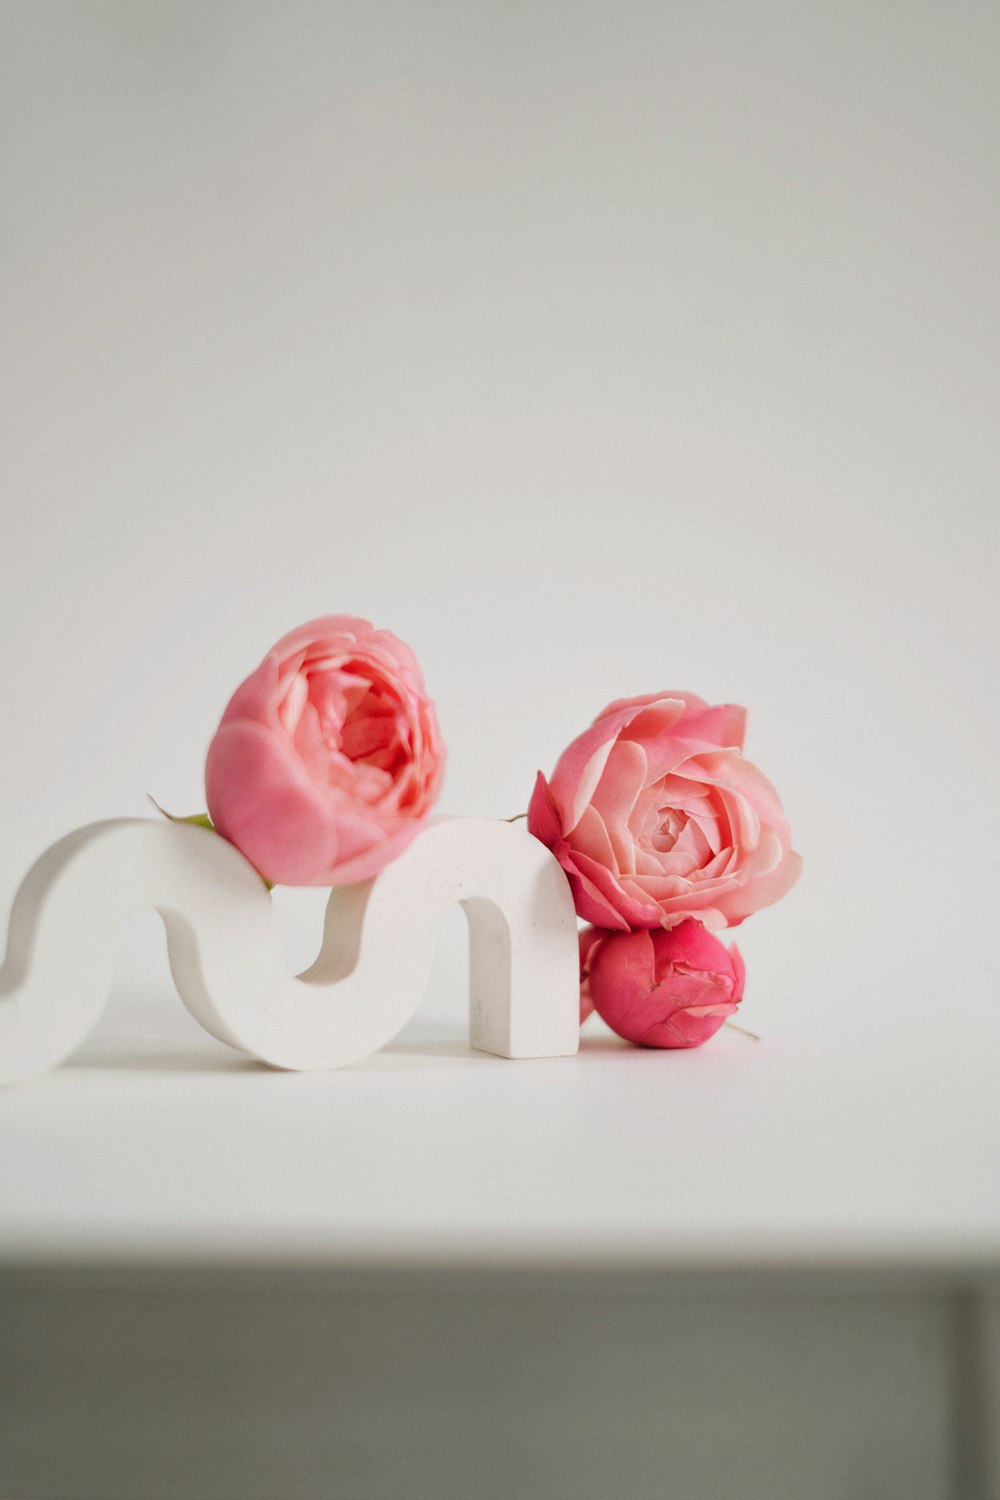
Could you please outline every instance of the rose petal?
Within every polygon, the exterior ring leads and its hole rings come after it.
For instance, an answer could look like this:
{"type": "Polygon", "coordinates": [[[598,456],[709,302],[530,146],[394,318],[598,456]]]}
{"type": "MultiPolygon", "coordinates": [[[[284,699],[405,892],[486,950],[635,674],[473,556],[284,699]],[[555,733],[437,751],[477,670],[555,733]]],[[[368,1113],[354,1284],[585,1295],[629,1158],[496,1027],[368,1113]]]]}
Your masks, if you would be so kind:
{"type": "Polygon", "coordinates": [[[212,741],[206,764],[206,787],[211,817],[217,831],[240,849],[264,878],[271,882],[298,885],[327,884],[327,872],[337,858],[337,831],[333,814],[286,744],[264,726],[243,721],[222,726],[212,741]]]}

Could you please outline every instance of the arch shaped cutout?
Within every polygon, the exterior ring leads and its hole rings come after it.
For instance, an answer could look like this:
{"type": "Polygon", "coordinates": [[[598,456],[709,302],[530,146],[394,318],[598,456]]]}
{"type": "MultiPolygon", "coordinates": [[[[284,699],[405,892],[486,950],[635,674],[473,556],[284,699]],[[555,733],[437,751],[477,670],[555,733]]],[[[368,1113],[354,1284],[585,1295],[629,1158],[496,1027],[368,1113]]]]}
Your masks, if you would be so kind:
{"type": "Polygon", "coordinates": [[[52,1068],[75,1050],[101,1015],[113,981],[121,927],[136,910],[155,908],[165,924],[170,967],[178,992],[195,1019],[214,1036],[272,1066],[289,1069],[333,1069],[358,1061],[391,1041],[419,1006],[430,973],[436,931],[443,909],[457,902],[465,908],[469,923],[471,1044],[508,1058],[568,1056],[578,1049],[579,1013],[576,917],[567,878],[550,852],[521,825],[478,818],[432,820],[405,851],[372,881],[331,890],[318,959],[298,977],[287,972],[272,898],[253,868],[235,847],[208,830],[189,824],[122,818],[81,827],[48,849],[27,873],[12,905],[5,962],[0,970],[0,1082],[17,1082],[52,1068]]]}

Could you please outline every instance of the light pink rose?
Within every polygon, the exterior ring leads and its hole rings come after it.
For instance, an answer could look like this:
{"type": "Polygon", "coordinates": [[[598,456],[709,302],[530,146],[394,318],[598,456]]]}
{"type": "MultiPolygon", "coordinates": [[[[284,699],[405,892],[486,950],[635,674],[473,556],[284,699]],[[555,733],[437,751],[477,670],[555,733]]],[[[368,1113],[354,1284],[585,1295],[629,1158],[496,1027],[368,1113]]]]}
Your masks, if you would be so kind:
{"type": "Polygon", "coordinates": [[[579,916],[602,927],[617,929],[671,927],[692,916],[711,929],[733,926],[784,895],[799,876],[802,860],[791,848],[790,831],[774,788],[757,767],[741,756],[747,710],[735,705],[712,706],[691,693],[665,692],[614,702],[562,753],[550,782],[539,772],[528,813],[528,829],[553,851],[569,877],[579,916]]]}
{"type": "Polygon", "coordinates": [[[697,922],[689,919],[668,930],[601,933],[589,956],[590,991],[597,1012],[619,1036],[641,1045],[659,1048],[690,1048],[708,1040],[737,1009],[743,995],[746,970],[736,945],[728,949],[697,922]]]}
{"type": "Polygon", "coordinates": [[[235,844],[268,881],[291,885],[340,885],[369,879],[398,855],[418,832],[440,788],[445,750],[415,655],[399,638],[358,618],[342,615],[319,618],[292,631],[277,643],[231,698],[209,748],[205,773],[209,813],[218,832],[235,844]]]}

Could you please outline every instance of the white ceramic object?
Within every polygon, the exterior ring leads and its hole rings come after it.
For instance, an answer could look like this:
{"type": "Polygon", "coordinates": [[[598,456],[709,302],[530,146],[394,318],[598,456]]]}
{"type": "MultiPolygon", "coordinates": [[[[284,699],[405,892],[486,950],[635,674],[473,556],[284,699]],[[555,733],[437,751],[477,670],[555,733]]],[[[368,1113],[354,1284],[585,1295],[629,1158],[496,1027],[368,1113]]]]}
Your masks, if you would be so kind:
{"type": "Polygon", "coordinates": [[[165,923],[171,969],[179,993],[196,1019],[217,1038],[275,1067],[324,1070],[350,1064],[374,1052],[398,1033],[422,998],[432,961],[435,931],[443,909],[458,901],[468,914],[470,938],[470,1041],[479,1049],[510,1058],[565,1056],[577,1052],[579,1027],[576,919],[568,881],[555,859],[521,824],[471,818],[433,820],[402,855],[372,881],[331,890],[319,957],[298,977],[286,971],[272,898],[257,874],[235,847],[208,830],[189,824],[127,819],[94,823],[78,830],[49,848],[26,875],[12,907],[6,960],[0,973],[0,1082],[14,1082],[43,1072],[71,1054],[92,1027],[104,1005],[114,977],[120,929],[136,909],[155,907],[165,923]]]}

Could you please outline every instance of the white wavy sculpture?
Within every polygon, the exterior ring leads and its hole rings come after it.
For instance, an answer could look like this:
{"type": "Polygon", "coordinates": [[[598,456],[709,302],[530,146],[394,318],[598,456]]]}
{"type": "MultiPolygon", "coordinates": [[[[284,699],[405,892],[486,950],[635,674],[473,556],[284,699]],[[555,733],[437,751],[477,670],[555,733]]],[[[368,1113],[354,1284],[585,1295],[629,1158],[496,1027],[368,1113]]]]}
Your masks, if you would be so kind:
{"type": "Polygon", "coordinates": [[[353,1063],[381,1047],[399,1032],[421,1000],[430,970],[436,929],[443,908],[458,901],[467,910],[470,934],[470,1041],[478,1049],[513,1058],[573,1055],[578,1047],[578,966],[575,912],[566,876],[548,850],[520,825],[471,818],[434,821],[374,881],[331,890],[319,957],[298,977],[286,971],[272,898],[252,867],[235,847],[208,830],[189,824],[126,819],[94,823],[72,833],[45,852],[26,875],[12,906],[6,960],[0,972],[0,1082],[20,1081],[56,1065],[79,1045],[102,1011],[114,978],[120,930],[134,911],[154,907],[165,922],[171,970],[179,993],[194,1017],[215,1037],[269,1064],[286,1069],[329,1069],[353,1063]]]}

